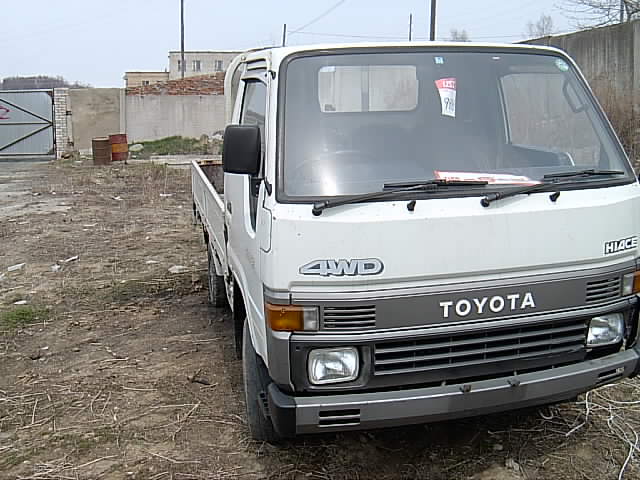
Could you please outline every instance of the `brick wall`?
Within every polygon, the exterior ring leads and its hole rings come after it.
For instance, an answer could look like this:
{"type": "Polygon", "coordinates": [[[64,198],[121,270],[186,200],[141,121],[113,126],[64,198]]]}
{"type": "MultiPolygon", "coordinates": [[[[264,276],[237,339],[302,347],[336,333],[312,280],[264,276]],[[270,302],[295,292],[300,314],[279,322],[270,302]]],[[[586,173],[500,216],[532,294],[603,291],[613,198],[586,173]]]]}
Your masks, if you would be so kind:
{"type": "Polygon", "coordinates": [[[224,95],[224,71],[219,73],[169,81],[152,85],[126,88],[126,96],[139,95],[220,95],[224,95]]]}
{"type": "Polygon", "coordinates": [[[72,138],[71,123],[69,120],[67,113],[70,109],[69,104],[69,88],[58,88],[54,90],[54,123],[56,143],[56,158],[60,159],[63,153],[66,151],[72,150],[73,145],[72,138]]]}

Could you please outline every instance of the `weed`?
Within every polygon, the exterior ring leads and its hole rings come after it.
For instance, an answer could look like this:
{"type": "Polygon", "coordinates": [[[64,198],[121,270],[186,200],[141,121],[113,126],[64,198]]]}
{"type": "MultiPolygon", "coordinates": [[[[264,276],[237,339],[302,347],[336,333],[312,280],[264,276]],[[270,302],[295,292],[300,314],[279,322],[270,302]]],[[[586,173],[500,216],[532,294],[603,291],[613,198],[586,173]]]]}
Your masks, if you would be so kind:
{"type": "Polygon", "coordinates": [[[14,329],[32,324],[44,320],[48,317],[49,313],[48,309],[32,306],[20,306],[12,310],[0,313],[0,327],[11,329],[14,329]]]}
{"type": "Polygon", "coordinates": [[[144,147],[142,151],[136,153],[136,158],[148,158],[152,155],[164,155],[187,154],[207,154],[207,144],[197,139],[178,136],[173,136],[157,140],[141,142],[137,142],[144,147]]]}

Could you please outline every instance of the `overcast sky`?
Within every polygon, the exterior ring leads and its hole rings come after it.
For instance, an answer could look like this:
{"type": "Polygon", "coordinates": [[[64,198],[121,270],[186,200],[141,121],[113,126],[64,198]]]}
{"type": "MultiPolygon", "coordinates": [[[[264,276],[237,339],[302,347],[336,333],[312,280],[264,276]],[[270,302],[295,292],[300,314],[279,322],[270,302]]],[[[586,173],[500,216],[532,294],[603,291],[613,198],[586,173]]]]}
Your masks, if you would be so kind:
{"type": "MultiPolygon", "coordinates": [[[[122,87],[124,71],[163,70],[168,67],[167,52],[180,49],[179,12],[180,0],[30,0],[4,1],[0,13],[2,21],[0,31],[0,77],[43,74],[57,76],[99,87],[122,87]]],[[[377,40],[407,39],[409,13],[414,14],[414,38],[423,39],[428,35],[428,0],[317,0],[249,0],[239,1],[185,0],[186,50],[244,49],[281,42],[283,22],[291,32],[304,26],[338,3],[334,10],[299,33],[291,33],[288,37],[288,44],[377,40]]],[[[512,42],[525,38],[527,22],[538,19],[542,13],[551,15],[558,31],[570,31],[570,23],[556,5],[562,0],[438,0],[438,39],[447,39],[452,28],[465,29],[472,40],[512,42]]]]}

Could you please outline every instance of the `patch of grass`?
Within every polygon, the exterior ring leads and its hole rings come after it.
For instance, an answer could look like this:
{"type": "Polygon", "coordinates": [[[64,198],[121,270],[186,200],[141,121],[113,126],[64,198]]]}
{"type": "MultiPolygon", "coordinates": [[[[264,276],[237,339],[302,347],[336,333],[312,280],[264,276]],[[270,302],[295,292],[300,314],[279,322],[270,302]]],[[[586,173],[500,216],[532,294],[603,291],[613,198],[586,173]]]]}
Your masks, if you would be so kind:
{"type": "Polygon", "coordinates": [[[29,451],[29,453],[24,453],[16,451],[10,451],[4,455],[0,459],[0,467],[5,468],[13,467],[17,465],[21,464],[25,461],[30,459],[30,455],[34,453],[34,451],[29,451]]]}
{"type": "Polygon", "coordinates": [[[34,306],[20,306],[8,311],[0,312],[0,328],[8,328],[10,330],[29,325],[46,319],[49,315],[48,309],[34,306]]]}
{"type": "Polygon", "coordinates": [[[145,148],[141,151],[133,154],[138,158],[148,158],[153,155],[165,155],[188,154],[207,154],[207,144],[202,142],[198,139],[178,136],[169,137],[152,141],[136,142],[145,148]]]}
{"type": "Polygon", "coordinates": [[[181,296],[189,294],[193,289],[192,275],[189,273],[184,274],[178,274],[168,277],[166,276],[158,278],[135,279],[129,280],[124,283],[114,283],[109,291],[104,293],[108,303],[122,304],[132,302],[143,302],[153,298],[164,298],[181,296]]]}

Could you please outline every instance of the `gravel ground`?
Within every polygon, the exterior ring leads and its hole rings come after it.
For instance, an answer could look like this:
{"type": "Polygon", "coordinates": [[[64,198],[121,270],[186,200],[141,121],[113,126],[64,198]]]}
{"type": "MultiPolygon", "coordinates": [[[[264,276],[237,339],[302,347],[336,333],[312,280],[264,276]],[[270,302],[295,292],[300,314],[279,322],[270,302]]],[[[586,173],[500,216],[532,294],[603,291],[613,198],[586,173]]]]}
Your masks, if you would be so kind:
{"type": "Polygon", "coordinates": [[[189,171],[151,164],[97,168],[79,163],[0,163],[0,479],[224,479],[228,478],[319,479],[597,479],[640,478],[636,457],[640,416],[639,384],[632,379],[582,396],[576,403],[442,423],[384,430],[303,437],[277,447],[251,441],[245,421],[240,363],[234,357],[229,313],[207,306],[206,253],[199,230],[191,225],[189,171]]]}

